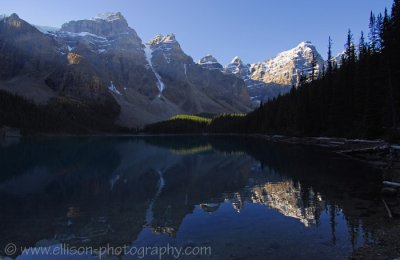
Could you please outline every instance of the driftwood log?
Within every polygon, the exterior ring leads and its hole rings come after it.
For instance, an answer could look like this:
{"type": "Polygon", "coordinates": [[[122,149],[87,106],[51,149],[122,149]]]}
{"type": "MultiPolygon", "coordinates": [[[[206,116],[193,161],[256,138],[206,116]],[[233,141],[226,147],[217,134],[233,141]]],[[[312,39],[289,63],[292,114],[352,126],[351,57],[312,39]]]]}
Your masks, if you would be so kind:
{"type": "Polygon", "coordinates": [[[383,184],[387,186],[395,187],[396,188],[400,188],[400,183],[394,182],[384,181],[383,184]]]}

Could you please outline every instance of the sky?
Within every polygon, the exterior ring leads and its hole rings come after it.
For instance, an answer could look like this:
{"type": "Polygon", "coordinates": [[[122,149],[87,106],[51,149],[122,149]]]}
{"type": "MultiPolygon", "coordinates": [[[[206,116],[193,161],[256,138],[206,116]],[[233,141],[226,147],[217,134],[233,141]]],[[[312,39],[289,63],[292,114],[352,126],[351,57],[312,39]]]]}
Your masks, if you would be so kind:
{"type": "Polygon", "coordinates": [[[355,40],[358,41],[361,29],[368,33],[368,26],[370,11],[376,13],[383,12],[386,6],[390,11],[393,0],[337,0],[333,1],[319,0],[296,1],[292,0],[37,0],[33,1],[19,0],[1,0],[0,14],[7,14],[16,13],[23,19],[33,24],[60,27],[64,22],[90,18],[99,13],[120,11],[125,17],[131,27],[135,29],[145,43],[158,34],[174,33],[185,52],[196,60],[208,54],[212,54],[224,65],[230,62],[234,56],[239,56],[245,63],[254,63],[273,57],[278,53],[292,48],[302,41],[310,41],[315,45],[322,56],[326,58],[328,39],[330,35],[333,40],[333,53],[340,53],[343,49],[348,29],[353,30],[355,40]]]}

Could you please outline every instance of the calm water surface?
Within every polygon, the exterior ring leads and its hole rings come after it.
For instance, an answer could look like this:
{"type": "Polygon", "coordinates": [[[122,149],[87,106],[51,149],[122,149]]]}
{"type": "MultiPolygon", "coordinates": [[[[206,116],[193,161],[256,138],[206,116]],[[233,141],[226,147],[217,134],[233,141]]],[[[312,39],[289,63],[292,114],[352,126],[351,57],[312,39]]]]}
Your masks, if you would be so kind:
{"type": "MultiPolygon", "coordinates": [[[[183,256],[179,259],[344,259],[355,249],[374,240],[374,231],[369,220],[379,202],[379,173],[361,164],[315,148],[270,143],[250,138],[189,136],[185,137],[89,138],[56,138],[36,140],[3,140],[0,144],[0,256],[6,257],[5,246],[12,242],[19,248],[61,248],[62,243],[69,246],[101,248],[106,246],[134,248],[173,246],[185,248],[211,247],[211,255],[191,257],[183,256]]],[[[18,259],[99,259],[97,254],[47,256],[17,251],[11,257],[18,259]]],[[[133,256],[109,254],[101,259],[138,259],[139,255],[133,256]]],[[[145,259],[158,259],[159,256],[146,255],[145,259]]],[[[175,259],[170,255],[161,259],[175,259]]]]}

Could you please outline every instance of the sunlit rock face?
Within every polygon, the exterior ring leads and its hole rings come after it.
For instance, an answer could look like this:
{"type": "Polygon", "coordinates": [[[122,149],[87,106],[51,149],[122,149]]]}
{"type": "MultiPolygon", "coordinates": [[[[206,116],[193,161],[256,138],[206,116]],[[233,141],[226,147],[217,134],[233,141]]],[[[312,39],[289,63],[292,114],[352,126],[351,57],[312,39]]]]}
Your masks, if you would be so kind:
{"type": "Polygon", "coordinates": [[[69,53],[68,53],[67,57],[68,61],[68,64],[71,65],[75,64],[79,64],[82,57],[78,54],[72,53],[73,52],[69,53]]]}
{"type": "Polygon", "coordinates": [[[301,43],[296,47],[290,50],[278,54],[275,58],[269,59],[263,62],[252,64],[250,69],[251,73],[251,79],[264,82],[265,83],[272,83],[284,85],[291,85],[296,86],[299,84],[301,75],[311,76],[313,65],[313,61],[314,59],[316,64],[315,71],[315,75],[319,75],[323,68],[324,60],[311,42],[306,41],[301,43]]]}

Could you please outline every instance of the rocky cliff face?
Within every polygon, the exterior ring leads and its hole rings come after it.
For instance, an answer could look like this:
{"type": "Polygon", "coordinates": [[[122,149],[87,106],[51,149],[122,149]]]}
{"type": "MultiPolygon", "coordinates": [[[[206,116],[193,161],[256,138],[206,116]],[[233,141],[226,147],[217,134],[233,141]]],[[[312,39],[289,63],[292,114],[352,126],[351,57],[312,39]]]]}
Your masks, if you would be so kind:
{"type": "Polygon", "coordinates": [[[108,37],[117,35],[122,34],[133,34],[138,42],[140,40],[136,33],[133,29],[129,28],[128,24],[125,18],[119,13],[108,13],[97,16],[89,20],[71,21],[62,25],[61,31],[69,32],[74,33],[80,33],[84,32],[93,34],[99,36],[108,37]]]}
{"type": "Polygon", "coordinates": [[[47,37],[29,24],[21,19],[15,14],[13,14],[0,20],[0,58],[1,56],[0,63],[1,68],[0,73],[0,78],[10,78],[20,73],[34,72],[33,73],[48,69],[55,63],[60,61],[56,51],[57,46],[55,41],[47,37]]]}
{"type": "Polygon", "coordinates": [[[231,63],[227,65],[224,69],[224,72],[227,74],[231,74],[243,79],[244,80],[249,80],[250,78],[250,66],[249,64],[245,64],[237,55],[231,62],[231,63]]]}
{"type": "Polygon", "coordinates": [[[239,57],[235,57],[230,64],[229,64],[223,69],[224,73],[230,75],[234,75],[239,78],[243,79],[248,89],[249,94],[254,106],[258,106],[261,102],[265,102],[281,94],[287,93],[290,89],[288,86],[281,84],[273,82],[265,82],[261,80],[257,79],[252,79],[253,75],[251,72],[253,65],[249,64],[245,64],[239,57]]]}
{"type": "Polygon", "coordinates": [[[193,113],[210,110],[216,113],[221,113],[225,110],[236,111],[234,112],[246,111],[246,107],[249,102],[247,90],[243,81],[229,75],[225,75],[219,71],[213,71],[207,70],[196,64],[191,57],[185,54],[181,48],[174,35],[163,36],[158,35],[146,44],[151,51],[151,57],[152,65],[160,76],[160,80],[159,85],[164,86],[162,92],[162,97],[178,105],[186,111],[193,113]]]}
{"type": "Polygon", "coordinates": [[[210,70],[217,70],[221,71],[223,70],[223,66],[218,62],[216,58],[211,55],[207,55],[199,60],[198,63],[201,67],[210,70]]]}
{"type": "Polygon", "coordinates": [[[269,59],[263,62],[252,64],[250,69],[251,73],[251,79],[268,83],[274,83],[284,85],[292,85],[297,86],[300,80],[301,75],[310,76],[312,72],[312,64],[314,58],[316,65],[315,70],[316,76],[321,71],[324,63],[323,59],[311,42],[302,42],[296,47],[290,50],[278,54],[275,58],[269,59]]]}
{"type": "Polygon", "coordinates": [[[134,127],[163,120],[180,113],[189,113],[193,114],[205,112],[214,113],[245,112],[249,110],[249,99],[247,89],[243,81],[239,78],[224,74],[219,71],[210,71],[194,63],[191,57],[184,53],[174,35],[157,36],[145,44],[120,13],[107,13],[91,19],[67,22],[59,31],[43,33],[15,15],[3,18],[0,22],[0,58],[0,87],[42,102],[46,102],[53,97],[62,96],[80,100],[86,102],[107,104],[111,100],[119,104],[121,111],[118,120],[119,125],[134,127]],[[23,82],[30,82],[22,88],[23,82]]]}

